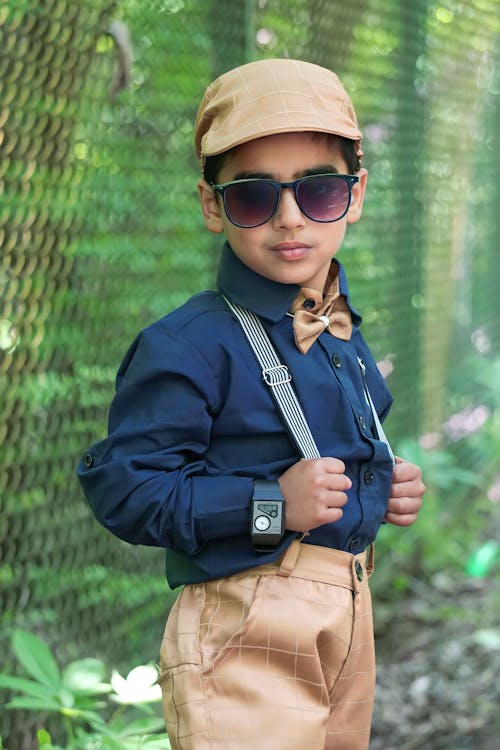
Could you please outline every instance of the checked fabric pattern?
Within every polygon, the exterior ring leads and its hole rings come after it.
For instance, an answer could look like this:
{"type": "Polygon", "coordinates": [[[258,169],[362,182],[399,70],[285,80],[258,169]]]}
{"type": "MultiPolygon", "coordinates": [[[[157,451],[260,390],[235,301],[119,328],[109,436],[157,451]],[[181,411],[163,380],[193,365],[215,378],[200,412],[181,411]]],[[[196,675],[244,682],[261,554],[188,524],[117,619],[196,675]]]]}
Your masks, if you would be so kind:
{"type": "Polygon", "coordinates": [[[290,575],[281,575],[277,566],[268,565],[225,579],[186,586],[173,608],[167,624],[161,650],[161,678],[166,722],[173,750],[320,750],[364,750],[368,747],[375,677],[371,606],[364,557],[293,542],[301,548],[290,575]]]}

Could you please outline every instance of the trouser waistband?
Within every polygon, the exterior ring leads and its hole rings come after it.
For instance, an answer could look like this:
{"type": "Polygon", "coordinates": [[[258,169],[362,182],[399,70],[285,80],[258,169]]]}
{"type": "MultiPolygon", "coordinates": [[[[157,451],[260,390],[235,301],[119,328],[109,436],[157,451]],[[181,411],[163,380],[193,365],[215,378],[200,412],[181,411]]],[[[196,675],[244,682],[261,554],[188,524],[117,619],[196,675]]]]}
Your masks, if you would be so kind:
{"type": "Polygon", "coordinates": [[[298,578],[332,584],[356,591],[366,584],[374,569],[374,547],[373,543],[366,551],[357,555],[334,549],[300,542],[299,540],[294,540],[282,557],[275,562],[262,565],[246,571],[246,575],[275,575],[298,578]]]}

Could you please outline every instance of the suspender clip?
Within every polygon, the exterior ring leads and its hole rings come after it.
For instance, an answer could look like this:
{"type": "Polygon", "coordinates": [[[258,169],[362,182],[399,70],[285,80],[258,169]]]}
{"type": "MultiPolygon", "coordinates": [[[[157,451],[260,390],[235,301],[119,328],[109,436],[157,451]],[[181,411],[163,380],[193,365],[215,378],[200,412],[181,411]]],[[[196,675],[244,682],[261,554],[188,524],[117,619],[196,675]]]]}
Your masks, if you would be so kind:
{"type": "Polygon", "coordinates": [[[273,387],[291,382],[292,378],[286,365],[280,364],[282,365],[263,369],[262,372],[262,376],[264,381],[268,386],[273,387]]]}

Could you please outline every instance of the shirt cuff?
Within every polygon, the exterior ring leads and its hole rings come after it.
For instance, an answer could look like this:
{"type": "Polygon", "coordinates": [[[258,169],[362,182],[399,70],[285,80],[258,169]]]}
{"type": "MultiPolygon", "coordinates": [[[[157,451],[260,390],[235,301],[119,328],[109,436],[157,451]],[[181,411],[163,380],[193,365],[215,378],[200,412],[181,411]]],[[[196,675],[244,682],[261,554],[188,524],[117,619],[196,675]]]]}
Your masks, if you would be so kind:
{"type": "Polygon", "coordinates": [[[198,520],[198,527],[204,542],[236,535],[248,534],[249,526],[249,509],[254,487],[254,480],[248,477],[225,476],[209,478],[192,477],[195,514],[198,520]]]}

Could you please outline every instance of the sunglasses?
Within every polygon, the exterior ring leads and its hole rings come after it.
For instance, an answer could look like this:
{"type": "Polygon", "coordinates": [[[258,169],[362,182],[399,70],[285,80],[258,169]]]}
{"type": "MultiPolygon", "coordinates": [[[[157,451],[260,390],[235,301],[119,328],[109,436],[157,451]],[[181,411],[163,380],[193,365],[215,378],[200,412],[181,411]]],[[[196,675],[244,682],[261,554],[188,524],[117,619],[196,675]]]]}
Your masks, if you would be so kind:
{"type": "Polygon", "coordinates": [[[221,195],[226,216],[233,225],[242,228],[255,228],[269,221],[277,210],[283,189],[292,189],[301,212],[308,218],[314,221],[325,223],[338,221],[346,215],[351,202],[352,188],[360,179],[356,176],[334,173],[306,176],[291,182],[281,182],[269,179],[253,178],[237,180],[221,184],[211,184],[212,189],[221,195]]]}

